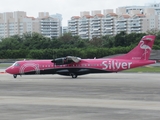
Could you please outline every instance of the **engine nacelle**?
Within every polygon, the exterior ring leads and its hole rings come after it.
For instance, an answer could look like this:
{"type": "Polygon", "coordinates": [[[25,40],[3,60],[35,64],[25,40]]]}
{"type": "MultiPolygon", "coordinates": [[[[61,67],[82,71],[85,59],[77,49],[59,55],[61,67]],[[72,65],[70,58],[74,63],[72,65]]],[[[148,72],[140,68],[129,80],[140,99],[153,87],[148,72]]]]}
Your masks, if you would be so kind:
{"type": "Polygon", "coordinates": [[[69,64],[74,61],[70,60],[69,60],[65,57],[61,58],[57,58],[52,61],[54,63],[57,65],[69,64]]]}

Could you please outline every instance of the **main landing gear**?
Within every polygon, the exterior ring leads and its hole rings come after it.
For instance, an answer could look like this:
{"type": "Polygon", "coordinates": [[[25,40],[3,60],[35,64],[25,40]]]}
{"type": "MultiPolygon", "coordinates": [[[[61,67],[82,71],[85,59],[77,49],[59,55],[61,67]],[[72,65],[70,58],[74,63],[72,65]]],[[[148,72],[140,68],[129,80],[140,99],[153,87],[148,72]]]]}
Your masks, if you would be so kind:
{"type": "Polygon", "coordinates": [[[17,78],[17,75],[15,74],[12,76],[15,78],[17,78]]]}
{"type": "Polygon", "coordinates": [[[69,74],[73,77],[71,78],[77,78],[77,74],[73,73],[69,74]]]}

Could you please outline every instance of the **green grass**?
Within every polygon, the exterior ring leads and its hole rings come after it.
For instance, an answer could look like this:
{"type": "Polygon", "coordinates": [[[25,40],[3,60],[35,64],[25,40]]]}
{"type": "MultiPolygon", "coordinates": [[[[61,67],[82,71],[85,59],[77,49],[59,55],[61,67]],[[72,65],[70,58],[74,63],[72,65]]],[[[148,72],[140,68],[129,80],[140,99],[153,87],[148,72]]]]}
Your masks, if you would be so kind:
{"type": "Polygon", "coordinates": [[[155,73],[160,72],[160,67],[156,66],[156,67],[147,66],[145,67],[140,67],[127,70],[121,72],[147,72],[145,73],[150,72],[151,72],[155,73]]]}
{"type": "Polygon", "coordinates": [[[14,63],[0,63],[0,68],[6,68],[12,65],[14,63]]]}

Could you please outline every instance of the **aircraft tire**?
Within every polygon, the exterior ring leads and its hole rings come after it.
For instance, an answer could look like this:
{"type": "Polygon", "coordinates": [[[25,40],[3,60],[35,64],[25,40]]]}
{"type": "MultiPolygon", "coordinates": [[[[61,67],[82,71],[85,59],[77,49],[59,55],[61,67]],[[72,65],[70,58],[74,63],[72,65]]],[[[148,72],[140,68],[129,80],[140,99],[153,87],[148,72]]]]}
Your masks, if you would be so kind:
{"type": "Polygon", "coordinates": [[[73,73],[71,73],[72,78],[77,78],[77,75],[73,73]]]}
{"type": "Polygon", "coordinates": [[[15,78],[17,78],[17,75],[15,74],[12,76],[15,78]]]}

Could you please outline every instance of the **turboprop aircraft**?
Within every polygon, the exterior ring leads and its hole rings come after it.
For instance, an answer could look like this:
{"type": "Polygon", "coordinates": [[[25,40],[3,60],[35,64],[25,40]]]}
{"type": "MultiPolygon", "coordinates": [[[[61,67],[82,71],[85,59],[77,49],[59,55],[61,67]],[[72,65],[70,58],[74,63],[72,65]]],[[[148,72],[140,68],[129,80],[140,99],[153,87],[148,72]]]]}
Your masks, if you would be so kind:
{"type": "Polygon", "coordinates": [[[57,74],[61,75],[70,76],[73,78],[77,78],[77,76],[83,75],[91,73],[105,73],[118,72],[120,71],[138,67],[142,66],[156,63],[157,62],[153,60],[149,60],[150,55],[154,41],[156,37],[153,35],[146,35],[148,36],[143,36],[139,43],[136,47],[126,54],[123,55],[110,58],[90,59],[81,59],[80,57],[70,56],[59,58],[58,58],[51,60],[29,60],[17,61],[11,66],[6,69],[6,73],[13,74],[14,79],[15,78],[19,75],[23,75],[40,74],[57,74]]]}

